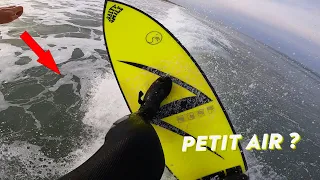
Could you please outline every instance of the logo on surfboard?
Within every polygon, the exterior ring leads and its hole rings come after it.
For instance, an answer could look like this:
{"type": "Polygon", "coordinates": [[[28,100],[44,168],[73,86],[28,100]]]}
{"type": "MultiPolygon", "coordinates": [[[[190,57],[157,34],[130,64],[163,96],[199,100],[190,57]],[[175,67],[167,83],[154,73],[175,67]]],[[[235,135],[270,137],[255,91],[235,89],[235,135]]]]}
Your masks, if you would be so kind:
{"type": "Polygon", "coordinates": [[[119,6],[114,5],[110,8],[109,8],[107,16],[108,21],[111,23],[113,23],[116,19],[117,15],[124,9],[119,6]]]}
{"type": "Polygon", "coordinates": [[[152,31],[150,32],[146,35],[146,39],[147,43],[152,44],[150,45],[155,45],[160,43],[162,40],[162,34],[160,32],[156,31],[152,31]]]}

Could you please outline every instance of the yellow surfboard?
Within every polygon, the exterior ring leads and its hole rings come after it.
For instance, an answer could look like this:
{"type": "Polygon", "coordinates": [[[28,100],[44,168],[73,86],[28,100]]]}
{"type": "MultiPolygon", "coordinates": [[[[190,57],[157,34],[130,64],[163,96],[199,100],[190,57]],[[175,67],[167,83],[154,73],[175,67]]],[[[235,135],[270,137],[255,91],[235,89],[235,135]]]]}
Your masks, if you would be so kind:
{"type": "Polygon", "coordinates": [[[195,138],[199,136],[222,135],[230,135],[235,133],[226,113],[213,88],[198,65],[188,52],[176,38],[162,25],[154,19],[145,13],[129,5],[120,2],[112,1],[106,1],[104,15],[104,34],[108,52],[115,75],[123,95],[131,112],[137,111],[140,106],[138,102],[138,97],[139,91],[146,92],[152,83],[160,76],[170,76],[173,80],[174,84],[171,92],[167,99],[162,103],[160,111],[157,116],[152,122],[161,142],[165,156],[166,165],[176,178],[183,180],[208,179],[217,175],[223,177],[227,174],[243,172],[247,170],[246,163],[239,144],[237,150],[231,150],[231,141],[229,140],[225,151],[221,151],[221,141],[218,141],[216,151],[211,150],[211,141],[208,140],[206,151],[195,151],[195,146],[188,148],[187,152],[182,152],[183,140],[184,136],[191,136],[195,138]]]}

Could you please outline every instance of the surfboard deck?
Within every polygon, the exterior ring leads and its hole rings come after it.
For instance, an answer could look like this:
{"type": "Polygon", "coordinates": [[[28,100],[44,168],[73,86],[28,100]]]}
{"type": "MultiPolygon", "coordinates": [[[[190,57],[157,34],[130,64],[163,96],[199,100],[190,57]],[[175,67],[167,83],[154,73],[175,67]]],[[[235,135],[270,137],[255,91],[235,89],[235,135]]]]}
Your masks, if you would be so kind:
{"type": "Polygon", "coordinates": [[[104,13],[104,34],[108,53],[115,76],[125,100],[131,112],[136,112],[139,108],[138,97],[139,91],[146,92],[152,83],[160,76],[170,76],[173,81],[173,86],[170,94],[161,105],[160,111],[152,121],[152,123],[160,139],[165,156],[166,166],[175,177],[183,180],[206,179],[218,175],[222,177],[226,174],[230,174],[240,172],[245,172],[247,169],[246,162],[239,143],[237,150],[230,150],[231,143],[229,143],[226,151],[220,151],[221,141],[217,143],[217,151],[210,151],[210,141],[208,141],[208,150],[203,152],[195,151],[195,146],[188,149],[188,152],[182,152],[183,136],[192,136],[196,138],[199,136],[222,135],[228,135],[235,134],[231,123],[214,89],[196,62],[180,42],[162,25],[154,19],[145,13],[129,5],[115,1],[106,1],[104,13]]]}

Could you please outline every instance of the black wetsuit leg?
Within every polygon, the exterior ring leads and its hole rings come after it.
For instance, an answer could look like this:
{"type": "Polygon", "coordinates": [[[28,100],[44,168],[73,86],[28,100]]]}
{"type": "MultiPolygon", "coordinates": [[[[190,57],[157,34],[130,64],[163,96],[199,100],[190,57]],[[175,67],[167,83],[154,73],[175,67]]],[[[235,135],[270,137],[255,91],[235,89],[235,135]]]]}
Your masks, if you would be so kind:
{"type": "Polygon", "coordinates": [[[131,180],[159,180],[163,173],[165,165],[165,161],[163,152],[160,141],[152,125],[144,120],[138,113],[134,113],[117,121],[107,134],[105,138],[105,142],[103,145],[93,156],[80,166],[61,178],[61,180],[114,180],[130,179],[131,180]]]}

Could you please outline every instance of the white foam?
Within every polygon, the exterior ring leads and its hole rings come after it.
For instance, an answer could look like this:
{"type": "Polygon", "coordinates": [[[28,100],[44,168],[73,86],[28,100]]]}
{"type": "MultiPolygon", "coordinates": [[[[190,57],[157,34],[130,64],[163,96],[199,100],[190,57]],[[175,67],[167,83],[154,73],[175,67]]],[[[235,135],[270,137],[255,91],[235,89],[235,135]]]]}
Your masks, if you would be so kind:
{"type": "Polygon", "coordinates": [[[4,97],[2,92],[0,92],[0,111],[7,109],[9,107],[9,103],[5,101],[4,97]]]}
{"type": "MultiPolygon", "coordinates": [[[[75,48],[79,48],[84,52],[84,57],[88,57],[91,55],[96,55],[96,57],[99,57],[93,49],[106,49],[102,41],[98,41],[89,39],[69,38],[48,38],[44,39],[38,38],[34,38],[43,48],[45,50],[49,50],[54,58],[54,59],[57,64],[62,63],[68,61],[71,57],[72,53],[75,48]],[[55,47],[50,47],[46,44],[55,44],[55,47]],[[67,47],[67,49],[63,49],[60,47],[67,47]],[[90,44],[90,46],[87,45],[90,44]]],[[[30,50],[23,51],[20,47],[13,46],[9,44],[5,43],[0,43],[0,52],[2,60],[0,62],[0,81],[8,81],[12,80],[18,76],[23,70],[28,69],[35,66],[41,66],[41,64],[37,62],[38,58],[35,53],[30,50]],[[14,64],[21,56],[26,56],[32,59],[31,62],[23,66],[14,64]],[[23,53],[17,57],[14,53],[16,52],[21,52],[23,53]]],[[[70,67],[66,68],[64,67],[69,65],[63,65],[60,69],[62,74],[70,74],[75,69],[70,67]]]]}
{"type": "Polygon", "coordinates": [[[71,156],[75,156],[74,162],[70,165],[69,170],[70,170],[80,165],[84,162],[90,157],[101,147],[104,142],[104,138],[109,129],[114,122],[120,118],[130,113],[127,107],[116,81],[112,75],[106,73],[105,77],[97,78],[93,83],[93,87],[89,93],[91,97],[88,103],[87,107],[87,111],[83,120],[84,123],[94,128],[91,140],[87,141],[80,149],[78,149],[69,155],[71,156]]]}
{"type": "Polygon", "coordinates": [[[251,152],[246,152],[245,150],[245,154],[248,165],[248,170],[246,174],[248,174],[250,178],[250,179],[255,180],[271,180],[269,179],[276,180],[286,180],[286,178],[277,174],[273,169],[273,168],[268,165],[262,161],[261,161],[259,157],[257,157],[251,152]]]}
{"type": "Polygon", "coordinates": [[[87,112],[83,122],[88,125],[94,126],[98,129],[108,130],[114,121],[130,113],[128,108],[121,93],[117,83],[113,76],[113,75],[106,74],[106,77],[103,79],[97,79],[95,83],[97,85],[91,93],[92,98],[90,99],[89,106],[89,111],[87,112]]]}
{"type": "MultiPolygon", "coordinates": [[[[77,15],[87,16],[89,15],[80,11],[102,12],[104,6],[104,0],[89,0],[91,1],[83,0],[79,0],[75,1],[69,0],[48,0],[44,2],[40,0],[35,0],[31,1],[27,0],[19,0],[19,4],[12,0],[7,1],[1,1],[0,6],[21,5],[24,9],[24,13],[19,19],[22,21],[26,21],[30,18],[33,18],[34,22],[38,24],[51,25],[55,25],[68,24],[80,27],[79,26],[67,21],[71,18],[64,14],[67,12],[77,15]],[[47,4],[50,6],[41,6],[41,4],[47,4]],[[34,7],[38,5],[42,7],[36,8],[34,7]]],[[[102,30],[102,23],[100,27],[90,27],[91,29],[95,29],[102,30]]],[[[9,24],[5,25],[2,27],[7,27],[11,25],[9,24]]],[[[93,19],[98,17],[92,17],[93,19]]],[[[102,13],[101,14],[101,20],[102,18],[102,13]]]]}
{"type": "Polygon", "coordinates": [[[191,15],[187,14],[185,10],[184,10],[179,7],[175,7],[168,10],[168,15],[166,19],[160,21],[163,25],[169,29],[181,42],[188,50],[192,51],[197,48],[197,51],[210,52],[217,50],[217,45],[213,44],[210,40],[214,40],[219,42],[229,48],[232,48],[231,44],[224,35],[219,32],[214,30],[204,23],[197,20],[193,17],[191,15]]]}
{"type": "Polygon", "coordinates": [[[26,179],[31,177],[46,178],[58,173],[57,170],[61,170],[65,164],[65,162],[61,161],[58,163],[54,162],[54,160],[47,157],[40,151],[41,147],[24,142],[16,141],[9,145],[5,144],[1,144],[0,149],[0,179],[26,179]],[[11,165],[8,163],[13,163],[18,166],[11,165]]]}
{"type": "MultiPolygon", "coordinates": [[[[1,56],[0,67],[0,82],[5,81],[9,81],[11,80],[24,69],[29,67],[29,68],[37,64],[34,63],[34,62],[29,63],[27,66],[20,66],[13,64],[20,58],[16,57],[15,58],[14,52],[20,52],[21,50],[21,48],[13,46],[9,44],[5,44],[3,43],[1,44],[0,45],[0,52],[1,56]]],[[[32,58],[34,58],[33,55],[32,58]]]]}

